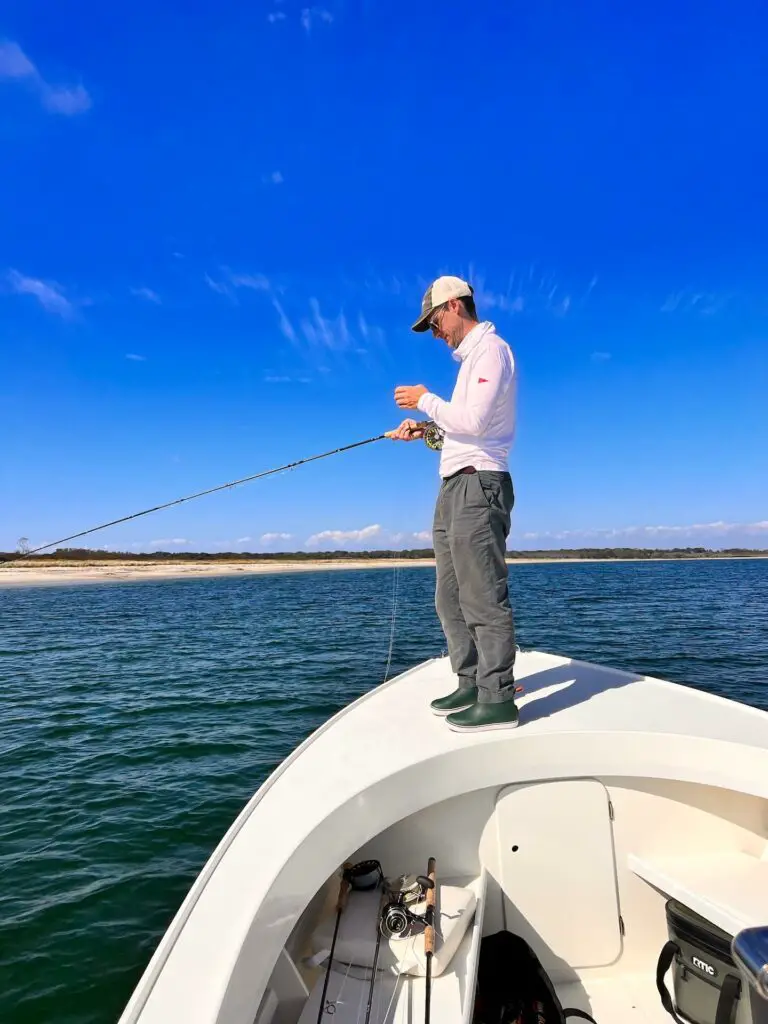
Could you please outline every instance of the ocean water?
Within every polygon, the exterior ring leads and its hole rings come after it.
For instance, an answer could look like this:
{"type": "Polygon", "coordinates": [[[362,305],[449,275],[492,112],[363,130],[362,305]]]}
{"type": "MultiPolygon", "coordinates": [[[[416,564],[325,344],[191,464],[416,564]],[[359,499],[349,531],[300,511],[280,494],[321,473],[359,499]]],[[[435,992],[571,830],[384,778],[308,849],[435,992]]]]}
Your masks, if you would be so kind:
{"type": "MultiPolygon", "coordinates": [[[[258,785],[303,738],[344,705],[383,680],[392,643],[390,676],[444,650],[433,604],[434,570],[416,567],[402,570],[362,570],[0,590],[0,1021],[4,1024],[105,1024],[116,1020],[166,926],[213,848],[258,785]]],[[[768,709],[768,560],[512,565],[510,579],[521,647],[533,647],[661,676],[768,709]]]]}

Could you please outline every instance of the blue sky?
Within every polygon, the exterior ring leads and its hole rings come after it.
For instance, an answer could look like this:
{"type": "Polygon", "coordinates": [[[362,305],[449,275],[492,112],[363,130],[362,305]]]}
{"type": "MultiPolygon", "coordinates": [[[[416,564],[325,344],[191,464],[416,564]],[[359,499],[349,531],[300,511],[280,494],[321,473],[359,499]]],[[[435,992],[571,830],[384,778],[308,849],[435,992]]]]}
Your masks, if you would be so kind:
{"type": "MultiPolygon", "coordinates": [[[[766,107],[768,92],[768,14],[760,3],[652,2],[622,10],[608,3],[415,2],[255,0],[206,4],[67,5],[11,0],[0,15],[0,489],[0,547],[13,547],[22,534],[35,544],[225,481],[378,434],[401,421],[392,397],[395,385],[422,383],[448,398],[457,368],[441,342],[409,332],[427,282],[442,271],[471,276],[481,312],[511,344],[519,371],[518,433],[511,464],[517,497],[510,548],[624,544],[768,547],[768,217],[766,107]]],[[[424,445],[379,443],[92,536],[93,547],[261,550],[417,546],[428,544],[438,460],[424,445]]]]}

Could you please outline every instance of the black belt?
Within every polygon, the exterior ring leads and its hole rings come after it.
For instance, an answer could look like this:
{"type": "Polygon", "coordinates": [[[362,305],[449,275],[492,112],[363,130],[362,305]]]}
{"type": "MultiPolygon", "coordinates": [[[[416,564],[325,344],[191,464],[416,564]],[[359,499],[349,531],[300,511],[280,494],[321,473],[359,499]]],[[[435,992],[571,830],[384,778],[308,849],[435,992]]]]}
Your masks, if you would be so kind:
{"type": "Polygon", "coordinates": [[[444,478],[444,482],[446,482],[461,474],[475,474],[477,471],[474,466],[468,466],[463,468],[444,478]]]}

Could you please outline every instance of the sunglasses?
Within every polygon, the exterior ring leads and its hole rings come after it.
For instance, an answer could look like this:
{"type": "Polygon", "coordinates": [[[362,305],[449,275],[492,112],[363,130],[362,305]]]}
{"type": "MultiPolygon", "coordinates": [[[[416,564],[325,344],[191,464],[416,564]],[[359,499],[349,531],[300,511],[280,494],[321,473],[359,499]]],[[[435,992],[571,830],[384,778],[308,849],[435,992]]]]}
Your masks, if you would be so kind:
{"type": "Polygon", "coordinates": [[[443,305],[436,310],[428,321],[428,325],[434,335],[439,331],[439,325],[442,314],[445,310],[447,306],[443,305]]]}

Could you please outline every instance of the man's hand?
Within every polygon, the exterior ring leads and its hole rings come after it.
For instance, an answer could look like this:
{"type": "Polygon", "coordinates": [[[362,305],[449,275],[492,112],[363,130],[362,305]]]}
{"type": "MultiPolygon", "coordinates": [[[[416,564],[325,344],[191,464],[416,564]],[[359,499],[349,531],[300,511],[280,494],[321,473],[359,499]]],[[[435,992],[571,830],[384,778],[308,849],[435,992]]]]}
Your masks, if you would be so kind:
{"type": "Polygon", "coordinates": [[[423,438],[424,434],[424,428],[420,426],[412,419],[404,419],[399,427],[392,431],[387,432],[387,436],[394,440],[412,441],[423,438]]]}
{"type": "Polygon", "coordinates": [[[429,391],[424,385],[416,385],[414,386],[399,386],[395,389],[394,396],[396,404],[401,408],[408,409],[414,409],[418,408],[418,399],[429,391]]]}

